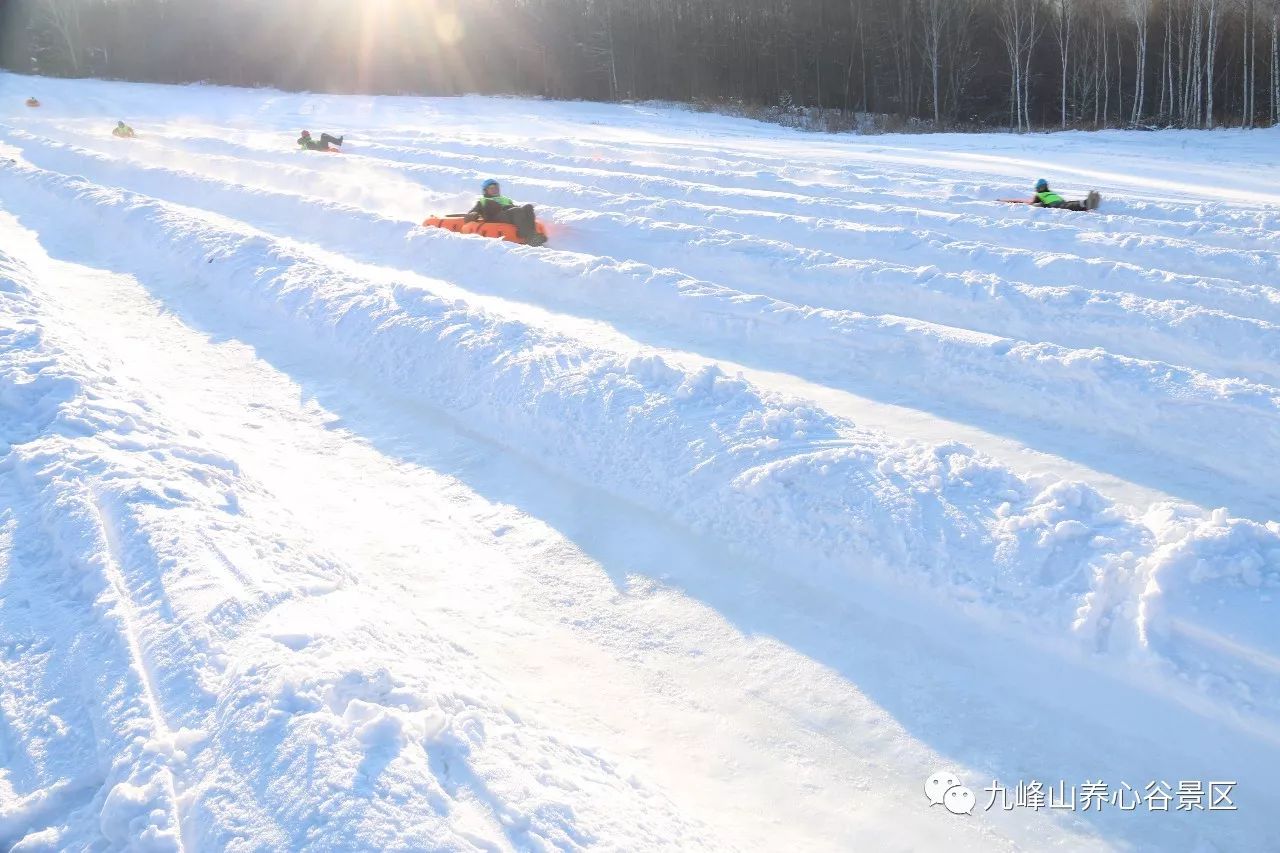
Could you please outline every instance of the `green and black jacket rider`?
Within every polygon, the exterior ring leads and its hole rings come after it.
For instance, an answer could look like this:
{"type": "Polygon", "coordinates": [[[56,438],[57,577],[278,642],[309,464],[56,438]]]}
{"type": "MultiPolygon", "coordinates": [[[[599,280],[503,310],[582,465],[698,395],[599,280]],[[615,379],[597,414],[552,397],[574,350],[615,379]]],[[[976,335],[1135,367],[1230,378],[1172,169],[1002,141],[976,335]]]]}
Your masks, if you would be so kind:
{"type": "Polygon", "coordinates": [[[516,205],[513,200],[503,195],[482,196],[467,214],[468,218],[478,218],[488,221],[504,221],[503,212],[516,205]]]}

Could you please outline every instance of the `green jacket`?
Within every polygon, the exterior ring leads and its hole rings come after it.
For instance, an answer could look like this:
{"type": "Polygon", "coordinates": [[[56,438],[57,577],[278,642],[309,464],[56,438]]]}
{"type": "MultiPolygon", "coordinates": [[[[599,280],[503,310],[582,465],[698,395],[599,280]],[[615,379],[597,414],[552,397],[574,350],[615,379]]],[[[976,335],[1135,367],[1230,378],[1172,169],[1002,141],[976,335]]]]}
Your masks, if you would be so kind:
{"type": "Polygon", "coordinates": [[[1037,192],[1035,195],[1036,203],[1042,206],[1052,206],[1064,203],[1064,199],[1059,195],[1049,190],[1044,192],[1037,192]]]}
{"type": "Polygon", "coordinates": [[[127,125],[123,126],[117,125],[113,131],[113,135],[120,137],[131,137],[135,136],[133,129],[127,125]]]}
{"type": "Polygon", "coordinates": [[[514,201],[506,196],[500,195],[496,196],[482,196],[468,213],[468,216],[473,216],[488,220],[500,221],[499,216],[500,212],[515,205],[514,201]]]}

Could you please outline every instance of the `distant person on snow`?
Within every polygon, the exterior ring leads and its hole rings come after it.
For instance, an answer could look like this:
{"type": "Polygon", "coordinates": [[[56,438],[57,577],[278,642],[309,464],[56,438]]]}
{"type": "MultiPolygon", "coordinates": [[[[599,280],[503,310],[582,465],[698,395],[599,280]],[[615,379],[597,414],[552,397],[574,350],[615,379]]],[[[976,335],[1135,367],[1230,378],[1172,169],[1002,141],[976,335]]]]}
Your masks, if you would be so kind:
{"type": "Polygon", "coordinates": [[[1089,211],[1097,208],[1100,202],[1100,194],[1096,191],[1090,191],[1084,201],[1069,201],[1051,190],[1046,179],[1041,178],[1036,182],[1034,194],[1030,200],[1010,199],[1000,199],[1005,202],[1027,204],[1033,206],[1061,209],[1078,212],[1089,211]]]}
{"type": "Polygon", "coordinates": [[[518,237],[530,245],[539,246],[546,243],[546,237],[537,232],[534,209],[531,204],[516,205],[513,200],[502,195],[499,183],[493,179],[487,179],[482,184],[482,196],[465,217],[469,221],[483,220],[489,222],[509,223],[516,226],[518,237]]]}
{"type": "Polygon", "coordinates": [[[38,99],[31,95],[25,102],[28,107],[39,107],[40,103],[38,99]]]}
{"type": "Polygon", "coordinates": [[[330,146],[334,146],[340,148],[343,144],[344,136],[335,137],[326,133],[322,133],[319,141],[314,140],[309,130],[303,130],[297,142],[300,147],[305,150],[312,150],[327,151],[332,150],[330,146]]]}
{"type": "Polygon", "coordinates": [[[117,125],[113,130],[113,135],[122,138],[134,138],[136,135],[133,129],[129,126],[125,124],[123,120],[119,120],[117,125]]]}

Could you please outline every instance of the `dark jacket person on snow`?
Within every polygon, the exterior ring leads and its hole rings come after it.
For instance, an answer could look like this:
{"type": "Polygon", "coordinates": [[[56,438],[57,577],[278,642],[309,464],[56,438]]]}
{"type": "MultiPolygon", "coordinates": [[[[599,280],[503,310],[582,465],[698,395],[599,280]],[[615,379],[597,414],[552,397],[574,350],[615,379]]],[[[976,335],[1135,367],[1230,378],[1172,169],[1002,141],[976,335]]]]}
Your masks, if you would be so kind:
{"type": "Polygon", "coordinates": [[[536,230],[536,220],[533,206],[529,204],[518,205],[511,199],[502,195],[500,186],[495,179],[486,179],[482,185],[482,196],[466,215],[467,221],[482,221],[509,223],[516,226],[519,237],[530,245],[539,246],[546,242],[546,238],[536,230]]]}

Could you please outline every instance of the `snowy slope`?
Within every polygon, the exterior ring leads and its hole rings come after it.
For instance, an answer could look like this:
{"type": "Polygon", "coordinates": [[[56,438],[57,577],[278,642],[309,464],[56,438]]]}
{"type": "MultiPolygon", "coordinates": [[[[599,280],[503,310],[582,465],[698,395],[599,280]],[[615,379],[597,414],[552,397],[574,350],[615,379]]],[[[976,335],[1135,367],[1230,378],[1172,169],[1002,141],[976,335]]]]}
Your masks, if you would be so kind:
{"type": "Polygon", "coordinates": [[[1280,760],[1280,209],[1256,177],[1280,158],[1276,132],[852,138],[815,136],[677,110],[491,99],[349,98],[0,76],[0,806],[0,847],[17,849],[1276,850],[1274,768],[1280,760]],[[1231,779],[1235,811],[985,808],[992,780],[1127,784],[1231,779]],[[539,207],[552,241],[538,250],[414,227],[426,213],[465,209],[483,176],[539,207]],[[1093,216],[993,204],[1044,174],[1070,195],[1098,186],[1108,202],[1093,216]],[[978,794],[972,816],[928,806],[923,780],[951,768],[978,794]],[[300,127],[348,134],[342,156],[292,151],[300,127]],[[112,139],[115,118],[128,119],[139,140],[112,139]]]}

